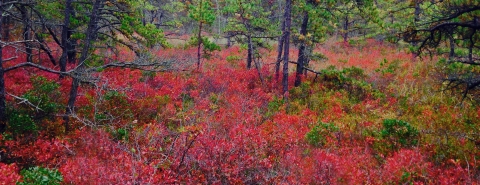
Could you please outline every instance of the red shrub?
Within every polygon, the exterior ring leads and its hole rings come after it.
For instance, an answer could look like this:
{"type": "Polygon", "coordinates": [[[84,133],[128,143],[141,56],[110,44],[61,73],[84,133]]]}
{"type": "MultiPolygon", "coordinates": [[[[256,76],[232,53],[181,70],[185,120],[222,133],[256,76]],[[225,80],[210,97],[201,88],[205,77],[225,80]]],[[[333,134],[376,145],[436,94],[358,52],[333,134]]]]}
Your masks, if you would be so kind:
{"type": "Polygon", "coordinates": [[[15,163],[9,164],[0,163],[0,184],[3,185],[12,185],[16,184],[16,182],[20,181],[21,177],[18,173],[19,171],[19,170],[15,163]]]}

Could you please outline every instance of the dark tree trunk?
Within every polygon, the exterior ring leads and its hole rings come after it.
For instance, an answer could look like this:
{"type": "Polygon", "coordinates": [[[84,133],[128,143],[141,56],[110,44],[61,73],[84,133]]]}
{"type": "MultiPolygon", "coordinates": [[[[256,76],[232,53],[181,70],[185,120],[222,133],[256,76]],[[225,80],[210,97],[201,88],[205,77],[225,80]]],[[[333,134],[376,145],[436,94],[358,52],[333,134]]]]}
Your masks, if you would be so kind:
{"type": "Polygon", "coordinates": [[[258,57],[256,60],[253,56],[253,51],[255,51],[254,46],[251,39],[251,37],[249,34],[248,39],[249,37],[248,48],[249,46],[248,50],[250,50],[249,55],[248,53],[250,61],[250,67],[251,65],[252,59],[255,64],[255,67],[259,76],[261,83],[264,84],[264,82],[261,72],[260,63],[258,57]]]}
{"type": "MultiPolygon", "coordinates": [[[[197,57],[197,70],[201,69],[200,68],[201,60],[201,51],[202,39],[201,34],[202,30],[203,22],[201,19],[202,19],[202,15],[200,12],[200,20],[198,33],[197,40],[198,40],[197,57]]],[[[201,1],[200,0],[200,4],[199,7],[200,5],[199,9],[201,13],[202,11],[202,6],[203,2],[201,1]]]]}
{"type": "Polygon", "coordinates": [[[64,120],[65,132],[70,132],[69,121],[69,117],[74,111],[74,106],[78,92],[78,88],[81,81],[80,77],[83,75],[85,68],[85,61],[89,55],[89,50],[93,47],[93,43],[96,39],[97,33],[97,22],[100,11],[101,5],[103,4],[103,0],[97,0],[94,4],[91,12],[90,19],[86,32],[86,36],[85,43],[82,49],[79,64],[76,71],[74,73],[74,78],[72,82],[72,86],[69,94],[69,98],[66,110],[66,114],[63,118],[64,120]]]}
{"type": "Polygon", "coordinates": [[[46,45],[47,45],[46,43],[39,33],[34,33],[35,37],[37,40],[39,44],[38,46],[39,48],[39,56],[40,54],[40,50],[42,50],[46,53],[49,58],[53,66],[57,65],[56,62],[55,58],[51,52],[47,47],[46,45]]]}
{"type": "Polygon", "coordinates": [[[154,24],[154,21],[157,16],[158,12],[155,10],[151,10],[150,13],[151,14],[150,21],[149,23],[152,24],[154,24]]]}
{"type": "Polygon", "coordinates": [[[250,35],[247,35],[248,48],[247,51],[247,69],[250,69],[252,65],[253,57],[253,48],[254,50],[252,42],[251,37],[250,35]]]}
{"type": "MultiPolygon", "coordinates": [[[[420,20],[420,14],[421,10],[420,6],[420,2],[419,1],[421,0],[415,0],[414,9],[414,26],[416,27],[418,24],[420,20]]],[[[412,44],[413,46],[417,46],[417,42],[413,42],[412,44]]]]}
{"type": "Polygon", "coordinates": [[[161,25],[164,23],[162,22],[164,15],[164,13],[162,12],[157,20],[157,24],[155,25],[158,25],[157,28],[160,28],[160,24],[161,25]]]}
{"type": "Polygon", "coordinates": [[[468,50],[469,54],[468,52],[468,62],[473,63],[474,63],[473,56],[473,52],[474,44],[475,44],[473,40],[473,33],[472,36],[470,38],[470,44],[468,50]]]}
{"type": "Polygon", "coordinates": [[[450,34],[449,34],[448,38],[449,36],[450,48],[449,57],[451,60],[454,56],[455,58],[455,43],[453,35],[452,34],[454,33],[450,34]]]}
{"type": "Polygon", "coordinates": [[[348,15],[345,15],[345,21],[343,31],[344,29],[343,39],[344,43],[347,43],[348,41],[348,31],[349,33],[348,29],[349,23],[348,15]]]}
{"type": "Polygon", "coordinates": [[[3,31],[1,32],[0,33],[3,33],[2,38],[3,41],[9,41],[10,35],[10,31],[11,17],[9,16],[5,17],[2,18],[4,19],[2,24],[0,25],[3,27],[3,31]]]}
{"type": "MultiPolygon", "coordinates": [[[[291,22],[291,0],[286,0],[285,15],[285,31],[283,35],[284,35],[284,47],[283,66],[283,76],[282,83],[283,89],[282,94],[286,95],[288,90],[288,72],[289,52],[289,42],[291,22]]],[[[288,97],[284,96],[284,99],[288,101],[288,97]]]]}
{"type": "Polygon", "coordinates": [[[27,54],[26,61],[29,62],[33,62],[33,56],[32,52],[33,52],[30,42],[31,38],[32,40],[31,33],[31,22],[28,13],[27,7],[22,5],[22,6],[19,7],[24,26],[23,29],[23,39],[25,42],[24,41],[26,56],[27,54]]]}
{"type": "MultiPolygon", "coordinates": [[[[70,26],[70,22],[69,25],[67,27],[67,33],[66,40],[67,38],[66,47],[68,59],[68,63],[74,64],[76,62],[75,59],[77,54],[76,49],[76,39],[71,38],[71,37],[74,32],[74,31],[70,26]]],[[[73,0],[67,0],[66,5],[66,12],[68,9],[68,14],[70,17],[74,17],[75,15],[75,13],[74,8],[72,4],[73,0]]],[[[67,12],[64,14],[67,15],[67,12]]]]}
{"type": "Polygon", "coordinates": [[[280,66],[282,59],[282,55],[284,43],[285,25],[285,19],[284,19],[281,26],[282,34],[279,38],[279,40],[277,48],[277,59],[275,63],[275,78],[277,81],[279,80],[280,66]]]}
{"type": "MultiPolygon", "coordinates": [[[[69,27],[70,23],[71,7],[72,0],[66,0],[64,20],[64,24],[63,25],[61,39],[62,37],[61,43],[62,41],[62,55],[61,55],[59,63],[60,63],[60,68],[61,72],[65,72],[66,71],[66,67],[69,49],[69,34],[68,34],[70,29],[69,27]]],[[[63,75],[60,75],[60,78],[63,78],[63,75]]]]}
{"type": "Polygon", "coordinates": [[[304,39],[300,41],[300,44],[298,56],[296,71],[296,76],[294,85],[297,87],[300,85],[304,66],[305,63],[307,58],[306,53],[307,55],[306,48],[306,41],[305,43],[307,33],[308,21],[309,17],[308,16],[308,12],[304,10],[304,14],[302,23],[300,31],[300,33],[303,37],[304,39]]]}
{"type": "Polygon", "coordinates": [[[198,39],[197,56],[197,70],[201,69],[200,68],[201,60],[201,50],[202,40],[201,33],[202,27],[203,25],[201,21],[200,21],[198,34],[197,39],[198,39]]]}
{"type": "MultiPolygon", "coordinates": [[[[6,124],[7,118],[6,114],[5,89],[4,77],[3,58],[3,45],[0,45],[0,133],[4,133],[6,130],[6,124]]],[[[4,9],[0,8],[0,25],[3,25],[3,10],[4,9]]],[[[0,26],[0,27],[0,33],[5,32],[5,30],[1,30],[5,28],[2,26],[0,26]]]]}
{"type": "Polygon", "coordinates": [[[145,26],[147,24],[146,15],[147,10],[142,10],[142,25],[145,26]]]}
{"type": "Polygon", "coordinates": [[[417,24],[420,20],[421,7],[420,6],[420,0],[415,0],[415,5],[414,9],[415,7],[414,16],[414,22],[416,26],[417,24]]]}
{"type": "Polygon", "coordinates": [[[226,47],[229,48],[230,48],[232,44],[231,43],[231,35],[227,35],[226,40],[227,38],[227,43],[226,47]]]}

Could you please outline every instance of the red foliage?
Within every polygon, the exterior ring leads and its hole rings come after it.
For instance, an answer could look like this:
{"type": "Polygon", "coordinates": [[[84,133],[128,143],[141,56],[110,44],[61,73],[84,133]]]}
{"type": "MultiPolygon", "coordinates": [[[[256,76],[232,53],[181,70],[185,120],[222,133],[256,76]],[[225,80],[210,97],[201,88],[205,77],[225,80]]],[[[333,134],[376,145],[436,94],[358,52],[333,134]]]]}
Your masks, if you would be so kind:
{"type": "MultiPolygon", "coordinates": [[[[391,184],[404,183],[447,184],[470,183],[473,171],[457,162],[438,165],[431,163],[429,154],[417,148],[400,150],[385,157],[375,152],[372,146],[379,139],[369,132],[364,135],[342,128],[329,136],[323,136],[326,141],[324,146],[311,146],[304,136],[320,121],[338,126],[350,113],[360,115],[356,127],[376,133],[380,129],[377,121],[364,118],[369,114],[380,114],[386,107],[398,105],[399,99],[392,97],[377,99],[369,96],[349,107],[345,106],[345,93],[337,91],[327,98],[320,100],[325,108],[315,111],[302,106],[295,114],[285,112],[286,106],[282,105],[276,110],[270,110],[269,103],[281,96],[276,90],[277,84],[267,66],[260,72],[265,82],[260,82],[258,72],[254,69],[246,71],[244,61],[225,61],[228,55],[245,55],[237,46],[221,52],[215,52],[200,71],[150,74],[137,70],[113,68],[97,74],[101,84],[95,88],[83,86],[77,101],[79,117],[94,117],[96,113],[107,113],[119,121],[86,127],[69,134],[48,139],[41,137],[26,142],[1,140],[11,158],[19,161],[15,164],[0,164],[0,182],[13,183],[20,178],[17,166],[37,165],[58,168],[67,184],[286,184],[391,184]],[[101,98],[109,91],[122,92],[122,101],[110,101],[101,98]]],[[[370,41],[362,50],[350,46],[344,51],[338,46],[343,53],[339,54],[325,48],[317,48],[329,58],[330,62],[342,67],[357,66],[372,72],[385,57],[388,61],[410,57],[402,51],[385,55],[385,50],[394,51],[388,46],[380,46],[377,42],[370,41]]],[[[32,72],[52,80],[58,80],[57,76],[30,69],[20,69],[7,73],[7,91],[21,94],[31,88],[30,79],[32,72]]],[[[178,65],[189,63],[195,56],[194,50],[167,50],[158,50],[157,54],[177,61],[178,65]]],[[[423,108],[419,119],[426,122],[433,117],[434,111],[423,108]]],[[[70,80],[61,80],[62,99],[66,99],[70,80]]],[[[461,119],[460,115],[454,114],[450,119],[461,119]]],[[[439,106],[440,111],[447,111],[445,107],[439,106]]]]}
{"type": "Polygon", "coordinates": [[[23,166],[27,166],[41,164],[50,164],[46,166],[54,166],[59,163],[61,157],[65,154],[63,148],[65,142],[55,139],[47,139],[39,138],[32,142],[27,142],[19,140],[12,140],[2,141],[6,150],[8,153],[7,157],[15,160],[19,165],[23,166]]]}
{"type": "Polygon", "coordinates": [[[410,182],[419,181],[425,181],[429,171],[432,167],[432,164],[426,161],[424,156],[417,150],[412,150],[402,149],[391,157],[387,158],[385,163],[383,167],[384,173],[383,171],[382,178],[387,182],[397,182],[406,181],[410,182]]]}
{"type": "Polygon", "coordinates": [[[0,184],[3,185],[12,185],[16,184],[16,182],[20,181],[21,177],[18,173],[19,171],[19,170],[15,163],[9,164],[0,163],[0,184]]]}
{"type": "Polygon", "coordinates": [[[142,184],[151,183],[163,183],[174,182],[174,177],[169,175],[170,171],[156,168],[155,160],[147,159],[143,158],[143,151],[133,151],[136,149],[124,146],[111,140],[107,133],[100,131],[86,130],[77,131],[73,137],[74,141],[70,155],[66,157],[65,162],[60,166],[60,171],[64,177],[64,182],[76,184],[102,184],[107,183],[122,184],[134,184],[138,183],[142,184]]]}

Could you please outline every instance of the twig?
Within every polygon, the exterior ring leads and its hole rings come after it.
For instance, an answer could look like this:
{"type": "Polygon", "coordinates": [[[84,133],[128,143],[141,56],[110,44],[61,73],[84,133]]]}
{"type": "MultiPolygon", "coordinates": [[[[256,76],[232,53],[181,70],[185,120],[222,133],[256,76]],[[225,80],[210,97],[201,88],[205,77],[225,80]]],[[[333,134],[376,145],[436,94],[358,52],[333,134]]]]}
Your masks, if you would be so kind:
{"type": "Polygon", "coordinates": [[[17,104],[23,104],[23,103],[28,105],[36,109],[37,113],[39,111],[37,110],[44,111],[39,107],[37,106],[39,105],[35,105],[28,100],[29,99],[24,98],[8,93],[6,93],[10,96],[11,96],[16,99],[20,100],[21,101],[17,104]]]}

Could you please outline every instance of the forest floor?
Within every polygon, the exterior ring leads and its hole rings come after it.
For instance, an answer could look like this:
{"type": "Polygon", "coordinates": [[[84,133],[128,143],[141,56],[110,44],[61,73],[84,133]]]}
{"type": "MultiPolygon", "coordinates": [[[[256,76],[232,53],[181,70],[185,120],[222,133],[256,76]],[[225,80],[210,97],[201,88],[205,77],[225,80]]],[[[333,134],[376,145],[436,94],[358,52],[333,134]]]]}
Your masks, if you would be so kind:
{"type": "MultiPolygon", "coordinates": [[[[299,87],[290,87],[287,103],[280,91],[280,79],[275,79],[273,62],[276,55],[274,50],[261,50],[262,62],[260,73],[254,69],[246,70],[245,51],[236,46],[212,53],[209,59],[203,59],[201,70],[195,70],[195,49],[169,49],[156,51],[155,55],[176,60],[175,68],[189,70],[157,73],[128,69],[108,69],[96,75],[100,80],[96,86],[86,85],[82,86],[73,123],[74,132],[64,133],[61,116],[56,116],[36,123],[36,133],[13,133],[0,136],[1,149],[6,159],[0,165],[0,182],[13,183],[26,175],[19,170],[34,166],[59,170],[66,184],[263,184],[478,184],[480,180],[480,165],[476,159],[480,157],[479,142],[480,109],[473,95],[463,99],[458,92],[442,91],[443,70],[437,66],[438,57],[415,58],[405,50],[390,44],[369,40],[351,45],[331,43],[316,47],[315,51],[324,55],[326,59],[311,62],[309,67],[323,74],[307,74],[299,87]]],[[[67,79],[59,80],[58,76],[30,69],[21,69],[6,75],[7,92],[14,92],[18,95],[43,95],[53,89],[57,94],[45,96],[52,104],[65,105],[71,81],[67,79]]],[[[295,68],[292,64],[288,83],[293,85],[295,68]]],[[[130,60],[134,56],[126,51],[118,60],[130,60]]],[[[296,59],[297,51],[293,48],[290,54],[291,61],[296,59]]],[[[8,97],[12,105],[16,102],[13,98],[8,97]]],[[[55,109],[61,115],[63,109],[55,109]]]]}

